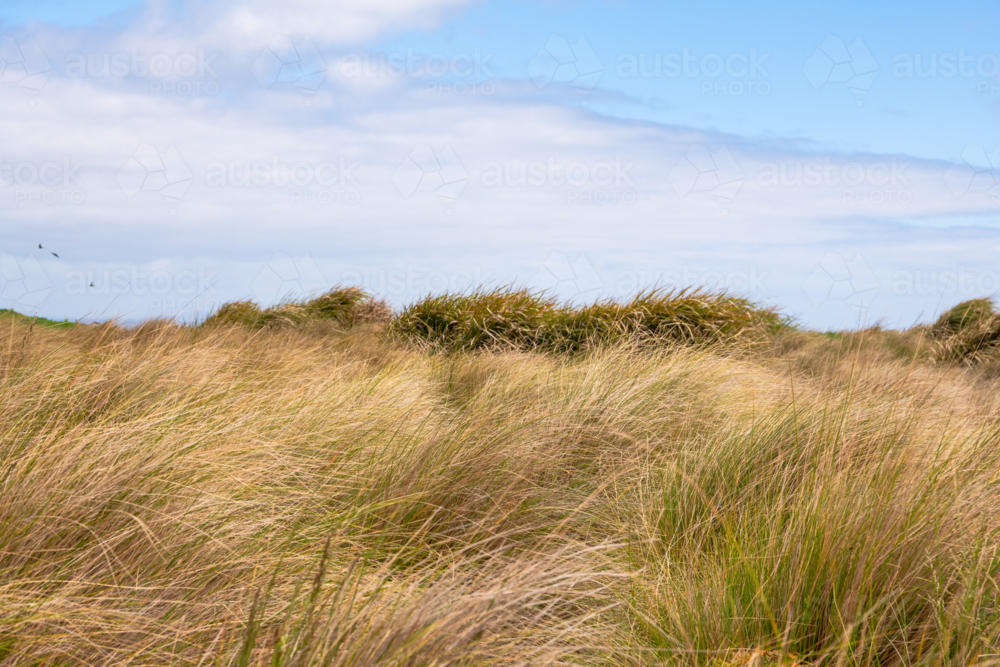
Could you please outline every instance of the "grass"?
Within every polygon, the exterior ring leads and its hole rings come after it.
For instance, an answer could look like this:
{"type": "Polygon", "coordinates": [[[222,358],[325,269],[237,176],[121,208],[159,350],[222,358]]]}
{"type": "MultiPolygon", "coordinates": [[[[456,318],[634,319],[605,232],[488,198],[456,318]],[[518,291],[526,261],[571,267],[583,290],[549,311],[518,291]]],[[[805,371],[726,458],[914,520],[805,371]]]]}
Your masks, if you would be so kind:
{"type": "Polygon", "coordinates": [[[631,341],[635,342],[654,341],[694,343],[711,343],[772,333],[786,325],[773,310],[760,307],[742,298],[696,290],[675,291],[656,289],[641,293],[624,303],[609,300],[582,306],[558,303],[553,297],[523,288],[501,287],[492,289],[481,288],[468,293],[430,296],[408,306],[392,322],[390,331],[405,341],[444,351],[507,350],[578,352],[592,347],[631,341]]]}
{"type": "Polygon", "coordinates": [[[1000,315],[991,299],[974,299],[959,304],[943,314],[933,326],[929,328],[929,333],[936,343],[936,353],[939,359],[958,362],[973,366],[980,365],[995,360],[1000,354],[1000,315]]]}
{"type": "Polygon", "coordinates": [[[409,313],[443,338],[418,342],[340,317],[366,299],[297,303],[288,318],[215,320],[197,328],[152,321],[129,329],[109,324],[50,329],[9,317],[0,366],[0,665],[700,665],[896,665],[993,664],[1000,652],[1000,391],[1000,380],[979,366],[943,359],[932,326],[902,333],[873,329],[830,336],[796,331],[738,301],[730,304],[692,295],[576,308],[508,291],[425,301],[409,313]]]}
{"type": "Polygon", "coordinates": [[[0,324],[5,324],[11,321],[29,323],[33,322],[39,326],[58,328],[67,328],[76,326],[76,323],[68,320],[58,321],[48,319],[35,316],[27,316],[10,309],[0,309],[0,324]]]}
{"type": "Polygon", "coordinates": [[[297,327],[317,322],[331,323],[345,329],[364,322],[385,323],[392,317],[391,307],[383,300],[375,299],[357,287],[338,287],[311,299],[297,300],[288,299],[273,307],[262,308],[253,301],[237,301],[224,304],[204,322],[203,326],[240,325],[255,329],[270,328],[297,327]]]}

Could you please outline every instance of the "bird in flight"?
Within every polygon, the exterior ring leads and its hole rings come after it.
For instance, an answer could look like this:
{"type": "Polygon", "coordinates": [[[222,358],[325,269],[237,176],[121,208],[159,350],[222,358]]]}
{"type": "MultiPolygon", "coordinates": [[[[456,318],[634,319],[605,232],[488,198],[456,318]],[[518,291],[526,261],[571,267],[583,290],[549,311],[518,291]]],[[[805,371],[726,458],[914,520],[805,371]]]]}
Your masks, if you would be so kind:
{"type": "Polygon", "coordinates": [[[38,246],[39,249],[42,249],[43,247],[41,243],[39,243],[38,246]]]}
{"type": "Polygon", "coordinates": [[[51,254],[57,258],[59,258],[59,255],[57,253],[53,252],[51,254]]]}
{"type": "Polygon", "coordinates": [[[92,281],[89,286],[92,287],[94,287],[94,283],[92,281]]]}

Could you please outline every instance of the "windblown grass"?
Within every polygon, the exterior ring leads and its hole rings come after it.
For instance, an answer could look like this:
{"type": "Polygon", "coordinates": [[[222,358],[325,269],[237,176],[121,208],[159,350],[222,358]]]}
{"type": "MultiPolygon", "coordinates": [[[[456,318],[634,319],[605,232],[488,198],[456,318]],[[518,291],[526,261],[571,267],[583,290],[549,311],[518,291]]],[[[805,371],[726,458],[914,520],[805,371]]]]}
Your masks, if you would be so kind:
{"type": "Polygon", "coordinates": [[[391,307],[383,300],[374,299],[358,287],[337,287],[311,299],[301,300],[286,300],[275,306],[262,309],[257,303],[248,300],[225,303],[204,322],[204,326],[229,325],[240,325],[255,329],[267,328],[296,327],[315,322],[331,322],[343,329],[365,322],[387,323],[392,315],[391,307]]]}
{"type": "Polygon", "coordinates": [[[674,291],[655,289],[641,293],[625,303],[609,300],[582,306],[558,303],[554,297],[532,292],[525,288],[500,287],[493,289],[480,289],[464,294],[448,294],[427,297],[406,307],[392,322],[392,332],[406,341],[448,351],[495,350],[534,350],[560,352],[576,352],[596,346],[656,340],[703,344],[772,333],[783,326],[781,318],[772,310],[759,307],[744,299],[723,294],[689,290],[674,291]]]}
{"type": "Polygon", "coordinates": [[[947,361],[955,361],[972,366],[995,360],[1000,356],[1000,316],[992,300],[983,298],[963,302],[946,311],[928,331],[937,344],[936,349],[938,358],[947,361]]]}
{"type": "MultiPolygon", "coordinates": [[[[810,338],[733,355],[731,345],[644,345],[640,335],[618,345],[589,345],[607,317],[596,310],[571,330],[587,330],[569,356],[510,348],[429,355],[362,327],[335,336],[298,325],[255,329],[217,321],[207,328],[151,322],[130,330],[110,325],[52,329],[5,321],[0,377],[0,665],[580,665],[924,665],[993,663],[1000,651],[1000,448],[998,383],[957,366],[912,363],[883,344],[878,332],[810,338]]],[[[528,323],[560,306],[526,298],[500,298],[489,307],[509,314],[469,340],[524,340],[541,350],[528,323]]],[[[724,321],[693,312],[689,329],[675,325],[656,334],[682,342],[700,321],[725,334],[724,321]]],[[[678,322],[680,305],[663,317],[678,322]]]]}

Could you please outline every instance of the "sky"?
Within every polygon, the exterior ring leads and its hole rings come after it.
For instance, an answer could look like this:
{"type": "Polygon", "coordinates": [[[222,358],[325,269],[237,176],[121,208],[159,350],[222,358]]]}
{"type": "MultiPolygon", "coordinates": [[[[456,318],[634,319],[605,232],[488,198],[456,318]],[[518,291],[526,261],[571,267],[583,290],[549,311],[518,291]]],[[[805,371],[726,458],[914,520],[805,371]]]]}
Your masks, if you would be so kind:
{"type": "Polygon", "coordinates": [[[228,2],[4,0],[0,13],[0,307],[60,319],[133,321],[154,317],[198,320],[226,301],[249,298],[266,305],[353,283],[400,306],[428,294],[515,283],[577,302],[627,297],[651,287],[722,289],[777,308],[809,328],[902,327],[931,320],[956,302],[995,294],[1000,287],[1000,45],[994,35],[1000,12],[997,3],[790,3],[468,0],[304,0],[228,2]]]}

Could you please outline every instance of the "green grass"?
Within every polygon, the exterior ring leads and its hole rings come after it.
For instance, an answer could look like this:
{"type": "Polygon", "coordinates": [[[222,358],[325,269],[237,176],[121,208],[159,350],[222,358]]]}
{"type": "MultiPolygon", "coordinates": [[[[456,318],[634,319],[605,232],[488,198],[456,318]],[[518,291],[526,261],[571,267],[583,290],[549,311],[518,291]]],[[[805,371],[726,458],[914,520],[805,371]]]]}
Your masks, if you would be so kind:
{"type": "Polygon", "coordinates": [[[204,321],[203,326],[240,325],[255,329],[290,327],[298,327],[315,322],[325,322],[332,323],[344,329],[363,322],[382,322],[392,314],[386,302],[374,299],[361,289],[354,287],[336,287],[314,298],[301,300],[286,300],[275,306],[263,309],[254,302],[247,300],[226,303],[204,321]]]}
{"type": "Polygon", "coordinates": [[[552,296],[533,292],[525,288],[501,287],[493,289],[478,289],[468,293],[430,296],[409,305],[392,320],[389,331],[399,338],[434,349],[449,351],[494,350],[533,350],[557,352],[579,352],[590,348],[625,342],[665,342],[706,344],[765,335],[776,332],[787,325],[773,310],[759,307],[748,300],[723,294],[689,290],[674,291],[655,289],[640,294],[625,302],[608,300],[582,306],[559,302],[552,296]]]}
{"type": "Polygon", "coordinates": [[[36,325],[51,328],[70,328],[76,326],[78,323],[67,320],[57,321],[35,316],[30,316],[22,314],[10,309],[0,309],[0,323],[5,321],[18,323],[27,322],[34,322],[36,325]]]}

